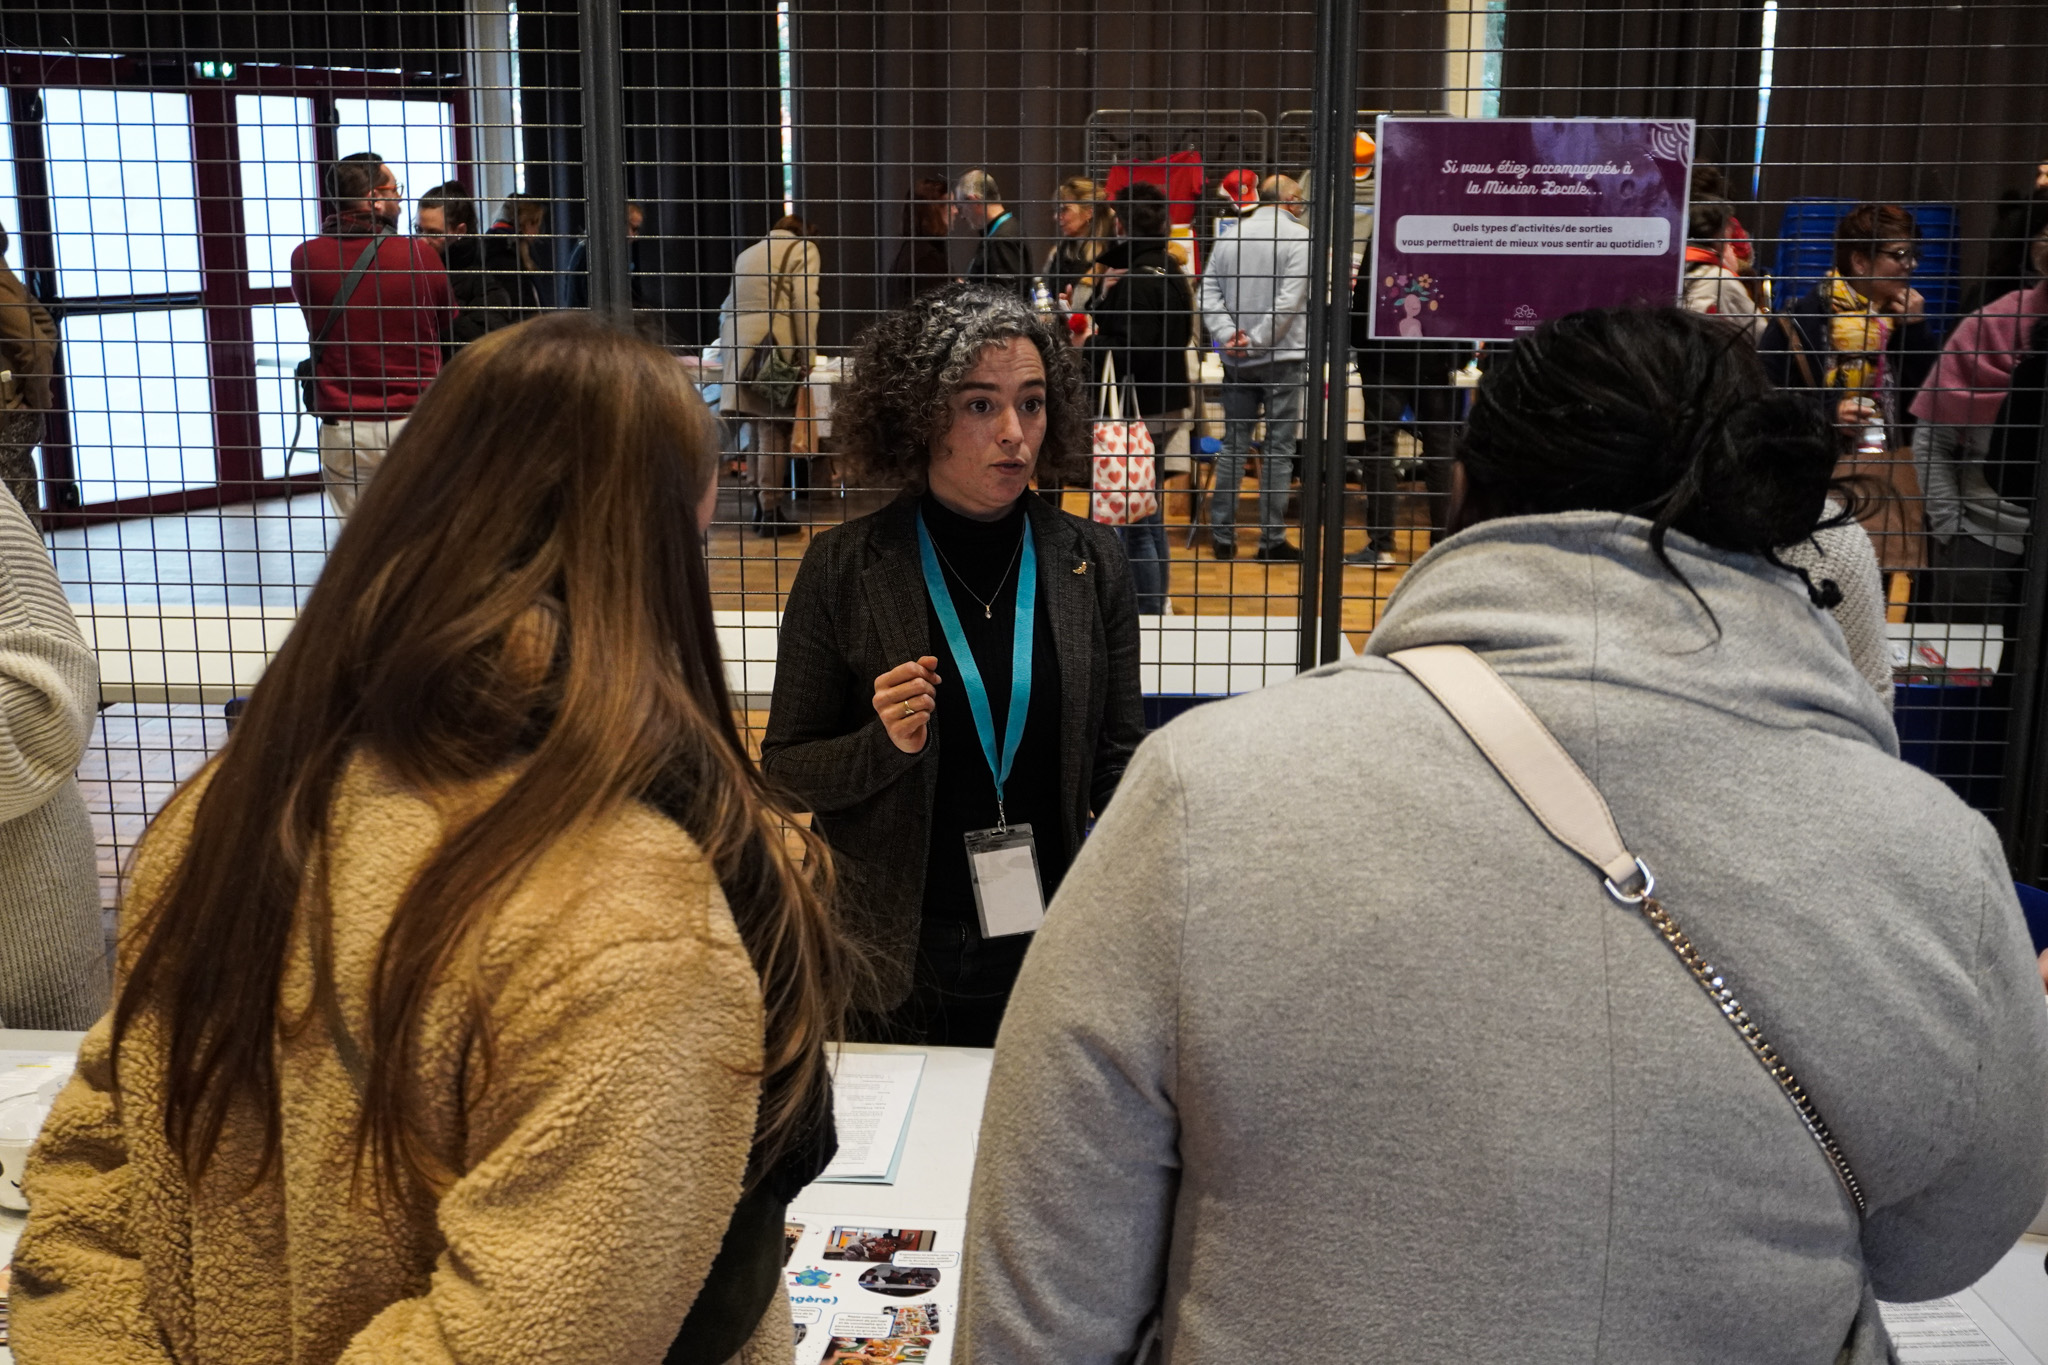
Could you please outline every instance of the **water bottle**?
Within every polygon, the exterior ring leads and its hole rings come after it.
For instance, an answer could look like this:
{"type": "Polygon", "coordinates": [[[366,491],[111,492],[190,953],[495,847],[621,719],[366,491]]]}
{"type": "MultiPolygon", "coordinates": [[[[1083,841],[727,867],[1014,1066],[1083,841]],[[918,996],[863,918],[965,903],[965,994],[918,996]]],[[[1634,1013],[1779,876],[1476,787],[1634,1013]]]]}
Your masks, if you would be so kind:
{"type": "Polygon", "coordinates": [[[1043,317],[1050,318],[1056,311],[1056,304],[1047,282],[1043,276],[1034,276],[1032,288],[1032,301],[1034,309],[1043,317]]]}

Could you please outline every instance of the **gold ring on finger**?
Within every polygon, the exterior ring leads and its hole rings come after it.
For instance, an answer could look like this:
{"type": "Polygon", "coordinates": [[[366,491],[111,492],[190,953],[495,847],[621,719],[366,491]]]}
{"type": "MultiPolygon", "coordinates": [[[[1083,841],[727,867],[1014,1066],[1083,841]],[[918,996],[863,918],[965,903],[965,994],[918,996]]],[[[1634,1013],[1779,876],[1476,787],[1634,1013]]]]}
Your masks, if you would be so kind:
{"type": "Polygon", "coordinates": [[[907,718],[916,714],[916,707],[914,702],[906,700],[903,705],[904,707],[904,717],[907,718]]]}

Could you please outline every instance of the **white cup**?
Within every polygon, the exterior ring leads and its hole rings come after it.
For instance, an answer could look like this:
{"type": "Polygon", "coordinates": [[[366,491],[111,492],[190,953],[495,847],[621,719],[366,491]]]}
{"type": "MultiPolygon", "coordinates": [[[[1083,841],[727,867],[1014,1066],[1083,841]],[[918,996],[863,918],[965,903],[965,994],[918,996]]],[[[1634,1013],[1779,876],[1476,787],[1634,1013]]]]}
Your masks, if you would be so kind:
{"type": "MultiPolygon", "coordinates": [[[[46,1094],[39,1091],[0,1100],[0,1208],[26,1212],[28,1204],[21,1188],[27,1159],[52,1105],[54,1093],[46,1094]]],[[[53,1091],[55,1086],[44,1087],[53,1091]]]]}

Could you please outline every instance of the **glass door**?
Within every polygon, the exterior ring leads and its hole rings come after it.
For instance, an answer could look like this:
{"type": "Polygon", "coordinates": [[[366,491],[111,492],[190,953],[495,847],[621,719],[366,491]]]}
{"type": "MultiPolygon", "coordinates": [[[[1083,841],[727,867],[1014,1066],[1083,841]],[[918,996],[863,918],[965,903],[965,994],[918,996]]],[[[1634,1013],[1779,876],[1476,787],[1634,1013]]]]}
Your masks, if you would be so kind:
{"type": "Polygon", "coordinates": [[[43,156],[67,406],[71,411],[69,480],[77,503],[95,504],[158,496],[211,485],[216,480],[216,448],[203,293],[198,203],[190,97],[169,92],[56,87],[42,89],[43,156]]]}
{"type": "Polygon", "coordinates": [[[8,259],[59,322],[57,402],[39,457],[46,509],[73,520],[180,510],[317,486],[316,421],[301,413],[294,371],[308,353],[307,327],[291,291],[291,253],[320,231],[326,212],[319,168],[340,155],[373,149],[390,162],[411,198],[460,174],[467,143],[460,90],[416,87],[392,73],[245,65],[220,81],[119,59],[23,54],[7,68],[17,85],[2,91],[9,117],[0,118],[0,222],[14,239],[8,259]]]}

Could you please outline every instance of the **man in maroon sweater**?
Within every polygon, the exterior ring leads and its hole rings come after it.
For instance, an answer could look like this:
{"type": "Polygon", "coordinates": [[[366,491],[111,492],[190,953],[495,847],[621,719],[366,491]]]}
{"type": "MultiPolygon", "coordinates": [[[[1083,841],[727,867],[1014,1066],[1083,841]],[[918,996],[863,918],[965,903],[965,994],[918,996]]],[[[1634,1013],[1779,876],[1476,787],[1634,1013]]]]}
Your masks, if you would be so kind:
{"type": "Polygon", "coordinates": [[[374,152],[349,155],[328,168],[328,192],[338,211],[324,225],[321,235],[296,247],[291,260],[294,297],[303,311],[309,336],[318,335],[351,269],[366,250],[376,254],[315,353],[315,369],[323,484],[338,513],[346,518],[441,364],[441,338],[456,313],[444,263],[430,244],[394,233],[403,194],[392,171],[374,152]]]}

